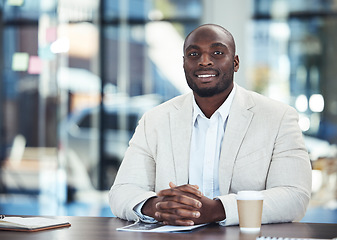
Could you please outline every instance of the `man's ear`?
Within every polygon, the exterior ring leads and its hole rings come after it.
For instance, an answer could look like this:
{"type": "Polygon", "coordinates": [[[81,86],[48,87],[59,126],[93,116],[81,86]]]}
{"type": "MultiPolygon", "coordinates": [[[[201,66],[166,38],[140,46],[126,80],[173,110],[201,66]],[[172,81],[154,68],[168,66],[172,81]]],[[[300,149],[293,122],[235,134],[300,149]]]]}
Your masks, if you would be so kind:
{"type": "Polygon", "coordinates": [[[234,72],[237,72],[239,68],[239,57],[240,56],[236,55],[234,57],[234,72]]]}

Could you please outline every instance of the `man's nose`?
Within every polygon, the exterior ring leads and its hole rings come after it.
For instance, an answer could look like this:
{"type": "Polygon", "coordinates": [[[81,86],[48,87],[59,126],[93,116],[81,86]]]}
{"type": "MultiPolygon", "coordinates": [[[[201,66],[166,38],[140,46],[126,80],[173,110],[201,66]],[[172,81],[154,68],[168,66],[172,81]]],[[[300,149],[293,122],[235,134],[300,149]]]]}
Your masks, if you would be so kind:
{"type": "Polygon", "coordinates": [[[200,58],[199,65],[202,66],[208,66],[213,65],[213,63],[211,57],[207,54],[202,54],[200,58]]]}

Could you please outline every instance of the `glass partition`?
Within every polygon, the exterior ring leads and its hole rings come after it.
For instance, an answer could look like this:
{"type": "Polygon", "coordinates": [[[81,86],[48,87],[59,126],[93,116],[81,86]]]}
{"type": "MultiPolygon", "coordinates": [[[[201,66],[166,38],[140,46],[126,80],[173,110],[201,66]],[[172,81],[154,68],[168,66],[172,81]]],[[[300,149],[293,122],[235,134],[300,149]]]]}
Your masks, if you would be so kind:
{"type": "Polygon", "coordinates": [[[251,27],[253,47],[251,49],[251,80],[255,90],[290,104],[296,108],[300,113],[299,123],[303,132],[309,140],[312,137],[326,141],[330,144],[337,144],[337,114],[336,109],[337,96],[334,92],[337,88],[335,77],[337,73],[333,63],[336,59],[337,13],[337,6],[336,1],[300,1],[278,0],[272,1],[256,0],[253,21],[251,27]]]}
{"type": "Polygon", "coordinates": [[[1,134],[0,139],[1,149],[1,203],[8,204],[17,203],[16,207],[25,206],[30,203],[35,206],[36,213],[43,214],[62,214],[63,210],[59,207],[66,203],[66,176],[64,164],[60,159],[58,153],[58,105],[57,68],[58,56],[50,50],[50,46],[56,37],[57,15],[57,1],[48,1],[48,3],[41,1],[3,1],[1,8],[1,65],[1,96],[0,100],[1,106],[1,134]]]}
{"type": "Polygon", "coordinates": [[[144,112],[160,103],[188,90],[182,67],[183,40],[190,30],[199,24],[202,13],[201,0],[176,1],[172,0],[47,0],[7,0],[0,3],[1,60],[0,101],[0,155],[1,159],[0,196],[1,213],[43,215],[102,215],[97,208],[87,206],[107,204],[107,191],[112,184],[129,141],[140,118],[144,112]],[[87,207],[81,208],[73,203],[82,203],[87,207]]]}
{"type": "Polygon", "coordinates": [[[333,0],[322,1],[308,0],[291,1],[287,0],[256,0],[253,19],[251,26],[252,43],[250,65],[250,80],[254,89],[270,97],[283,101],[293,106],[299,113],[299,124],[303,132],[305,141],[312,163],[312,195],[305,221],[316,211],[321,212],[325,208],[335,209],[336,197],[336,185],[337,139],[337,97],[336,93],[337,85],[337,70],[335,66],[337,49],[336,45],[337,37],[337,2],[333,0]]]}
{"type": "MultiPolygon", "coordinates": [[[[102,39],[101,46],[104,50],[101,55],[102,88],[101,123],[101,147],[100,180],[98,186],[102,189],[107,189],[111,187],[129,141],[140,118],[144,112],[157,105],[188,90],[182,67],[182,50],[183,40],[190,30],[198,25],[202,14],[202,5],[200,0],[180,1],[166,0],[162,1],[154,0],[150,1],[130,0],[121,0],[117,1],[103,1],[103,16],[101,25],[102,33],[102,39]]],[[[96,111],[92,108],[89,112],[96,111]]]]}

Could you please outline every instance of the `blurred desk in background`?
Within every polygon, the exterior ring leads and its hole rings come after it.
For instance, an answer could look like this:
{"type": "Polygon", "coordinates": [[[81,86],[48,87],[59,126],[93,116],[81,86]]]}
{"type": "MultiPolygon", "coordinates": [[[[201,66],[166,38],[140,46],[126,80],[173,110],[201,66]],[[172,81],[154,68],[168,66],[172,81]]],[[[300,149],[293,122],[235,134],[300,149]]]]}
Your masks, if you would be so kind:
{"type": "Polygon", "coordinates": [[[3,189],[1,193],[0,206],[2,208],[3,199],[27,197],[38,203],[39,209],[40,207],[39,215],[57,215],[62,214],[60,211],[60,206],[62,206],[66,203],[67,197],[67,185],[65,168],[60,168],[57,148],[38,148],[24,147],[17,150],[13,148],[9,157],[3,163],[0,170],[1,183],[3,187],[3,189]]]}
{"type": "Polygon", "coordinates": [[[1,172],[1,181],[5,188],[7,193],[30,194],[40,194],[42,185],[52,180],[58,169],[58,157],[56,148],[39,148],[25,147],[21,155],[17,157],[15,153],[10,155],[3,163],[0,170],[1,172]],[[47,175],[50,180],[45,179],[47,175]]]}
{"type": "Polygon", "coordinates": [[[313,189],[312,196],[310,204],[311,207],[324,207],[328,208],[332,210],[337,210],[337,158],[320,158],[312,162],[313,174],[313,189]]]}

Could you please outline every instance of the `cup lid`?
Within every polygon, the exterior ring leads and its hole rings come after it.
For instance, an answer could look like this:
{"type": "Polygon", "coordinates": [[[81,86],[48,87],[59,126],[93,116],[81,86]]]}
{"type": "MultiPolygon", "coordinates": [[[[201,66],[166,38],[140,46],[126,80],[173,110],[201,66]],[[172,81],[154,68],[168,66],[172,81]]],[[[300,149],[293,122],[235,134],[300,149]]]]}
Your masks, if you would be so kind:
{"type": "Polygon", "coordinates": [[[239,191],[237,194],[237,199],[240,200],[263,200],[264,198],[263,194],[261,193],[263,192],[257,191],[239,191]]]}

